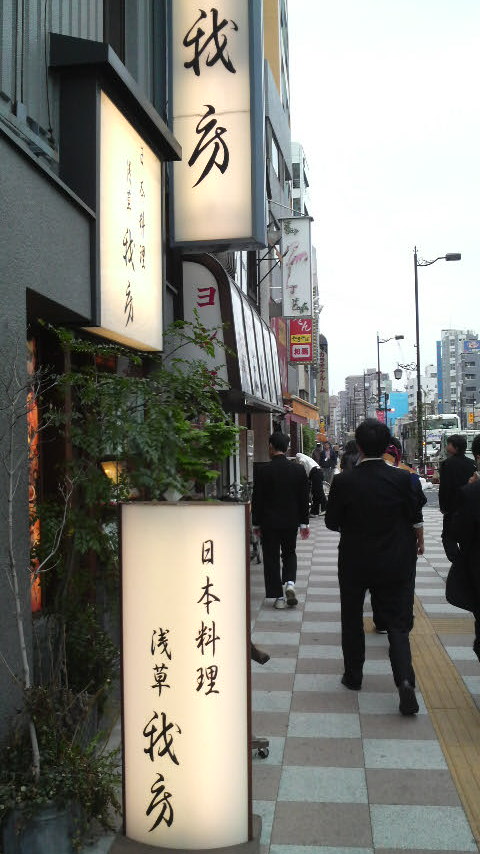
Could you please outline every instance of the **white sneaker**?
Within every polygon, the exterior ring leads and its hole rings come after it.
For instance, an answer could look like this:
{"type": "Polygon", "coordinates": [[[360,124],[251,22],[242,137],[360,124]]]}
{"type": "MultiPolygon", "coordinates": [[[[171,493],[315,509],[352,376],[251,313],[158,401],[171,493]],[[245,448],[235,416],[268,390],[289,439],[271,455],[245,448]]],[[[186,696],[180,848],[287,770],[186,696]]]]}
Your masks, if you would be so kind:
{"type": "Polygon", "coordinates": [[[276,598],[276,599],[273,606],[275,609],[285,609],[286,605],[286,602],[284,596],[276,598]]]}
{"type": "Polygon", "coordinates": [[[298,600],[296,596],[294,584],[293,582],[287,582],[285,589],[285,593],[286,603],[288,607],[293,607],[298,604],[298,600]]]}

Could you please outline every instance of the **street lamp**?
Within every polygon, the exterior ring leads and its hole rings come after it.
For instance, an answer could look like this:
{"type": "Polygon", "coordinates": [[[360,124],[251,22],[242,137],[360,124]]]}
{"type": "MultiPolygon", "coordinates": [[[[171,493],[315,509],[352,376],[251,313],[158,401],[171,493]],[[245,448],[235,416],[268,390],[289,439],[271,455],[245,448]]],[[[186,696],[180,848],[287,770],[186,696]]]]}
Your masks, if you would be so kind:
{"type": "MultiPolygon", "coordinates": [[[[405,335],[396,335],[386,339],[381,339],[377,331],[377,381],[378,403],[378,408],[381,412],[382,407],[381,402],[381,383],[380,360],[380,344],[386,343],[392,340],[403,340],[405,335]]],[[[387,408],[385,402],[385,411],[387,408]]]]}
{"type": "Polygon", "coordinates": [[[415,309],[416,331],[416,359],[417,391],[416,395],[417,403],[417,452],[419,464],[419,470],[422,472],[424,466],[423,443],[422,393],[420,379],[420,349],[419,326],[418,291],[418,267],[429,266],[435,263],[439,260],[454,261],[461,260],[461,253],[448,253],[444,256],[440,256],[430,261],[418,260],[417,253],[417,247],[414,247],[414,264],[415,286],[415,309]]]}

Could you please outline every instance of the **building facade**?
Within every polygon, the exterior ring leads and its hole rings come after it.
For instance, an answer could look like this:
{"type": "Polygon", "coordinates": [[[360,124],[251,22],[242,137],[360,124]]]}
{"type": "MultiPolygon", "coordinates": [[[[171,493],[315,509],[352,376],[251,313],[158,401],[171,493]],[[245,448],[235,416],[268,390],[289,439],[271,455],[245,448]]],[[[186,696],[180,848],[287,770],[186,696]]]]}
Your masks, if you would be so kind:
{"type": "Polygon", "coordinates": [[[462,354],[464,350],[464,343],[468,341],[475,341],[479,338],[474,332],[467,330],[446,329],[441,331],[441,360],[442,392],[441,396],[443,413],[453,413],[460,412],[462,393],[462,354]]]}
{"type": "MultiPolygon", "coordinates": [[[[207,156],[197,138],[191,148],[174,111],[181,96],[175,86],[176,64],[207,82],[203,50],[181,57],[175,16],[181,6],[164,0],[79,0],[28,4],[5,0],[0,10],[0,147],[1,231],[2,361],[22,376],[25,400],[28,388],[28,357],[19,356],[27,343],[38,367],[50,364],[60,355],[51,351],[44,324],[68,326],[81,334],[122,342],[128,347],[162,352],[162,333],[172,320],[190,319],[196,310],[205,326],[227,323],[226,342],[239,358],[226,358],[224,405],[242,431],[238,451],[222,469],[220,490],[252,480],[254,462],[266,459],[269,434],[275,425],[288,430],[315,421],[318,410],[310,400],[316,389],[310,372],[290,367],[284,344],[286,329],[282,311],[278,237],[282,217],[292,214],[293,205],[288,72],[287,3],[283,0],[242,0],[230,14],[250,15],[250,102],[260,119],[252,145],[251,196],[256,198],[251,235],[223,237],[221,206],[217,234],[184,236],[191,223],[177,214],[182,202],[193,215],[193,203],[177,201],[184,164],[191,161],[199,186],[228,175],[227,128],[218,127],[207,156]],[[110,262],[121,266],[110,282],[101,265],[111,238],[118,248],[119,233],[121,250],[110,262]],[[148,165],[152,205],[147,218],[139,204],[147,185],[141,169],[148,165]],[[120,295],[114,289],[124,266],[133,272],[120,295]],[[117,223],[120,207],[127,219],[117,223]],[[115,195],[124,181],[124,197],[115,195]],[[121,230],[111,237],[109,226],[121,230]],[[293,401],[287,412],[284,397],[293,401]],[[126,149],[115,152],[121,140],[126,149]]],[[[29,567],[29,473],[25,466],[16,489],[13,508],[16,557],[22,566],[29,567]]],[[[11,592],[1,576],[0,649],[14,671],[18,670],[11,592]]],[[[18,700],[19,686],[0,668],[0,691],[3,697],[0,737],[18,700]]],[[[55,479],[47,445],[40,455],[39,488],[55,479]]],[[[29,450],[25,416],[15,422],[14,439],[22,453],[29,450]]],[[[205,200],[199,220],[201,226],[214,222],[215,204],[205,200]]],[[[8,485],[1,481],[0,511],[6,516],[8,485]]],[[[228,82],[227,59],[219,54],[217,68],[228,82]]],[[[0,560],[6,564],[8,537],[0,537],[0,560]]],[[[25,571],[21,596],[30,597],[29,573],[25,571]]],[[[210,8],[205,13],[208,25],[214,26],[210,8]]]]}

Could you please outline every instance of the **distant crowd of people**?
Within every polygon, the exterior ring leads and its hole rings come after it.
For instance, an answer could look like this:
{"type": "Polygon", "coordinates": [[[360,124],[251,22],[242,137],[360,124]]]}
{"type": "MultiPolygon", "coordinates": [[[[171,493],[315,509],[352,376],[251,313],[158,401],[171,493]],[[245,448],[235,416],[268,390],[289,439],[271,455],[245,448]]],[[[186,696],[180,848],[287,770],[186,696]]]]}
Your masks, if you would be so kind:
{"type": "MultiPolygon", "coordinates": [[[[311,454],[297,453],[293,460],[288,458],[289,437],[278,430],[269,437],[270,463],[259,468],[255,478],[252,499],[252,523],[255,535],[261,536],[266,598],[272,598],[275,609],[295,607],[298,603],[295,587],[297,568],[296,544],[298,532],[303,540],[310,535],[310,517],[324,516],[326,527],[339,533],[338,575],[341,607],[341,636],[344,666],[341,682],[348,690],[361,690],[365,657],[364,602],[367,590],[370,594],[375,630],[388,634],[389,654],[393,677],[399,694],[399,710],[404,715],[415,715],[418,711],[409,635],[413,625],[413,610],[417,556],[424,554],[423,507],[426,502],[421,480],[413,468],[403,462],[400,443],[383,423],[369,417],[357,427],[354,440],[347,442],[342,450],[328,441],[317,443],[311,454]],[[324,487],[329,486],[327,499],[324,487]]],[[[480,455],[480,435],[475,438],[472,447],[473,460],[467,457],[465,437],[454,434],[447,442],[448,457],[440,467],[439,505],[443,516],[442,539],[446,555],[454,566],[462,563],[475,619],[474,650],[480,661],[480,455]]]]}

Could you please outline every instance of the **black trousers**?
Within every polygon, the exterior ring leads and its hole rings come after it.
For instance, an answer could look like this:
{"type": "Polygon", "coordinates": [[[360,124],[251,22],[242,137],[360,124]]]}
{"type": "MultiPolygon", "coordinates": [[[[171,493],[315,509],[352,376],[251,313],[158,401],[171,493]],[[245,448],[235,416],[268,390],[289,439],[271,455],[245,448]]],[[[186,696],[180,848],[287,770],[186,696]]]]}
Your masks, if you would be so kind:
{"type": "Polygon", "coordinates": [[[342,645],[345,673],[352,682],[361,683],[365,658],[365,639],[363,619],[363,610],[366,591],[369,589],[375,600],[376,614],[382,625],[386,627],[389,641],[389,656],[394,680],[397,688],[403,680],[408,680],[414,687],[415,683],[415,675],[412,664],[409,634],[413,624],[413,607],[415,576],[415,570],[407,579],[389,585],[355,582],[339,570],[341,605],[342,645]]]}
{"type": "Polygon", "coordinates": [[[280,530],[262,527],[261,533],[266,597],[270,598],[277,598],[283,596],[282,582],[284,584],[288,581],[296,582],[297,562],[296,549],[297,527],[280,530]],[[281,555],[282,568],[280,564],[280,555],[281,555]]]}
{"type": "Polygon", "coordinates": [[[443,517],[443,525],[441,538],[445,553],[448,559],[453,563],[459,552],[458,545],[452,530],[452,524],[453,514],[449,513],[445,513],[443,517]]]}
{"type": "Polygon", "coordinates": [[[311,513],[317,515],[320,509],[324,511],[326,508],[327,501],[324,493],[323,484],[324,478],[323,471],[319,468],[312,468],[310,474],[310,478],[312,494],[312,500],[311,513]]]}

